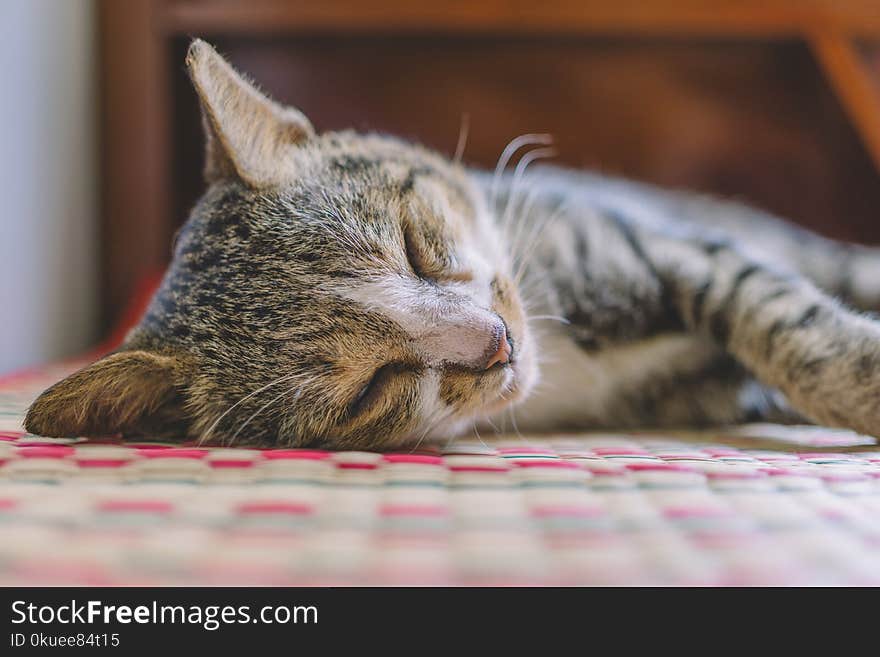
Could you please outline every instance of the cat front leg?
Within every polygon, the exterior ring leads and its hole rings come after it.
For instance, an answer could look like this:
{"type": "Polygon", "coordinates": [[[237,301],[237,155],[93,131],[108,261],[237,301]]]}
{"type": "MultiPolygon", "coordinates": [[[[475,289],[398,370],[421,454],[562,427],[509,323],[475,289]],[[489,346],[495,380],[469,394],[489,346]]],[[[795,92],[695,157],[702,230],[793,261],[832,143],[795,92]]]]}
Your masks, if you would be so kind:
{"type": "Polygon", "coordinates": [[[690,330],[708,336],[752,371],[759,380],[782,391],[795,409],[818,423],[847,427],[868,434],[880,434],[880,323],[846,308],[802,276],[753,261],[731,244],[670,239],[654,235],[641,237],[685,326],[690,330]]]}

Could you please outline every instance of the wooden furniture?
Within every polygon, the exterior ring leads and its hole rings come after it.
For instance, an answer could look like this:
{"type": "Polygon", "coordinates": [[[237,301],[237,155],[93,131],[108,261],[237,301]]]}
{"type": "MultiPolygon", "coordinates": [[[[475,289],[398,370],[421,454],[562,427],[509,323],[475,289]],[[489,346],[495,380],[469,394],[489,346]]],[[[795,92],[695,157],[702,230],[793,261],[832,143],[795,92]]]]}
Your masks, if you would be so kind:
{"type": "Polygon", "coordinates": [[[742,197],[833,237],[880,243],[880,54],[880,6],[876,0],[543,0],[246,0],[100,0],[103,185],[103,294],[106,326],[116,317],[142,276],[167,264],[172,236],[201,190],[201,138],[197,107],[182,64],[190,36],[206,37],[277,99],[299,106],[320,129],[355,128],[393,132],[449,153],[455,149],[463,113],[469,116],[470,132],[464,161],[491,167],[507,140],[523,132],[546,131],[555,135],[562,162],[653,181],[742,197]]]}

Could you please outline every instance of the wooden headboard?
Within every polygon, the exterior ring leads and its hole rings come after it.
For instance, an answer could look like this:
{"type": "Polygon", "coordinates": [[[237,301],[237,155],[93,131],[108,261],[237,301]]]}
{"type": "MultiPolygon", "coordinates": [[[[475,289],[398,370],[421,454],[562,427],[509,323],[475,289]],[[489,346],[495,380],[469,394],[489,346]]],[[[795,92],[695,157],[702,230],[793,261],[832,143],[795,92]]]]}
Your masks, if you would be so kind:
{"type": "Polygon", "coordinates": [[[102,85],[103,306],[105,327],[116,318],[140,280],[168,263],[173,234],[201,191],[202,138],[196,101],[182,65],[189,38],[204,36],[275,98],[300,107],[319,129],[352,128],[392,132],[452,154],[465,115],[470,123],[465,162],[491,167],[506,143],[520,133],[547,132],[554,134],[561,163],[743,198],[836,238],[880,243],[880,58],[872,48],[880,39],[880,16],[875,0],[741,0],[733,4],[704,0],[544,0],[434,0],[430,2],[403,0],[102,0],[99,5],[102,85]]]}

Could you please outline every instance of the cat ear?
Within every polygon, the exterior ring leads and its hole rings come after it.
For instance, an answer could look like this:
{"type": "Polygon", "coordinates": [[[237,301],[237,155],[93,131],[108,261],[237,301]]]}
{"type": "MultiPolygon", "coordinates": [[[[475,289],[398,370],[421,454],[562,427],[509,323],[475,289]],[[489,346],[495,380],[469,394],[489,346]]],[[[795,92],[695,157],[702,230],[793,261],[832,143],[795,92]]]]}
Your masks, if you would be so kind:
{"type": "Polygon", "coordinates": [[[192,81],[200,99],[206,136],[206,158],[205,175],[208,182],[235,176],[256,189],[282,184],[293,173],[285,168],[288,151],[314,134],[314,129],[304,115],[295,109],[277,104],[261,93],[240,75],[206,42],[196,38],[190,46],[186,61],[192,81]]]}
{"type": "Polygon", "coordinates": [[[33,403],[28,410],[24,424],[27,431],[38,435],[58,437],[103,436],[121,433],[147,433],[168,429],[173,424],[181,424],[184,419],[180,390],[176,385],[182,383],[183,363],[179,358],[140,351],[124,351],[107,356],[67,377],[44,391],[33,403]]]}

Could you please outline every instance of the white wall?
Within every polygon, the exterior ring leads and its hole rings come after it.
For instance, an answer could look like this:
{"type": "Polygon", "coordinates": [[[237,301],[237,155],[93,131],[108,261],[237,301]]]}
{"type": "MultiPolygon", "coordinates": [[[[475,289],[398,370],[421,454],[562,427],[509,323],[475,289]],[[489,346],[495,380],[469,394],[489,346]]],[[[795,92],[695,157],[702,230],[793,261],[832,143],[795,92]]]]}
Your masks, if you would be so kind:
{"type": "Polygon", "coordinates": [[[97,228],[96,163],[96,97],[94,11],[90,0],[0,0],[0,373],[75,353],[94,342],[96,321],[97,228]]]}

